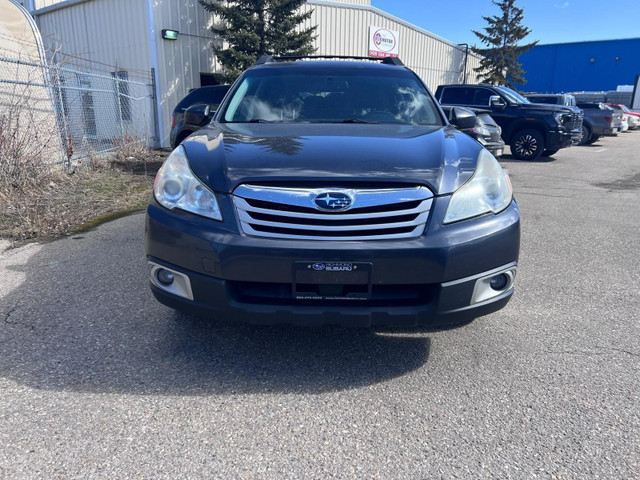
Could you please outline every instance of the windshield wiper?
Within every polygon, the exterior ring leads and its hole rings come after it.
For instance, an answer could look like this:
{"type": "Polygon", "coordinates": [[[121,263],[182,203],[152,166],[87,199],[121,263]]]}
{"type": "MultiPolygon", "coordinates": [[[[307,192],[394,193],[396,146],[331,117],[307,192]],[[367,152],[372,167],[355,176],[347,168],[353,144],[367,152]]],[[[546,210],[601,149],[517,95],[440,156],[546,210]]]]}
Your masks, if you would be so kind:
{"type": "Polygon", "coordinates": [[[263,119],[257,118],[259,119],[251,119],[244,123],[280,123],[283,121],[277,120],[269,120],[263,119]]]}
{"type": "Polygon", "coordinates": [[[359,118],[351,118],[349,119],[345,119],[340,122],[341,123],[356,123],[371,124],[375,124],[380,122],[369,121],[359,118]]]}

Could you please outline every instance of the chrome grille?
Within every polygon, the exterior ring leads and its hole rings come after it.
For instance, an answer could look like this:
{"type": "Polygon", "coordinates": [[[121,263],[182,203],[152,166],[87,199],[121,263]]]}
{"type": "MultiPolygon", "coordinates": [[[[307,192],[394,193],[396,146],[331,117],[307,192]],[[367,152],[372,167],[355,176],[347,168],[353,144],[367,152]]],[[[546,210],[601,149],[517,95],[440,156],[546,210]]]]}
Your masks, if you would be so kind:
{"type": "Polygon", "coordinates": [[[581,130],[582,126],[583,118],[583,113],[571,113],[567,118],[564,124],[566,128],[570,131],[577,130],[581,130]]]}
{"type": "Polygon", "coordinates": [[[246,235],[275,238],[311,240],[366,240],[393,239],[418,237],[423,233],[430,210],[433,198],[431,191],[425,187],[382,189],[306,188],[293,188],[247,185],[241,185],[234,190],[233,197],[242,230],[246,235]],[[319,196],[329,192],[344,193],[353,199],[352,207],[345,211],[322,211],[314,207],[314,200],[319,196]]]}
{"type": "Polygon", "coordinates": [[[567,114],[563,122],[563,125],[569,132],[571,134],[572,144],[577,144],[582,138],[582,134],[583,112],[567,114]]]}

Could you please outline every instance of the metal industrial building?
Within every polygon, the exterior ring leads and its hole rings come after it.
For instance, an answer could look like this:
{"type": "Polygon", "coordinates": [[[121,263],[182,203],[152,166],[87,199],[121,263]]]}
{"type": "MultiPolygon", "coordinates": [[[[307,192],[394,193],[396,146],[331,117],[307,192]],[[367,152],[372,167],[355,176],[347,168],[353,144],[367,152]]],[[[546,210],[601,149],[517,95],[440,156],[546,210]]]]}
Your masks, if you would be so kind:
{"type": "Polygon", "coordinates": [[[545,93],[555,93],[585,91],[599,91],[616,90],[617,85],[634,85],[636,76],[640,73],[640,38],[539,45],[520,56],[519,61],[525,71],[526,84],[520,88],[527,91],[545,93]]]}
{"type": "MultiPolygon", "coordinates": [[[[211,43],[221,41],[213,37],[209,28],[216,19],[195,0],[20,0],[35,18],[46,44],[52,50],[113,66],[118,75],[126,75],[129,69],[137,71],[154,71],[157,105],[157,125],[161,146],[167,146],[172,110],[181,98],[192,88],[216,82],[216,75],[221,69],[213,54],[211,43]],[[162,32],[165,28],[180,32],[176,40],[162,39],[162,32]]],[[[371,32],[376,28],[391,32],[396,39],[395,50],[403,62],[417,73],[432,90],[442,83],[474,82],[476,78],[473,68],[479,66],[479,58],[464,47],[448,41],[378,9],[371,5],[371,0],[308,0],[301,10],[314,12],[305,27],[317,25],[316,54],[363,56],[369,55],[371,32]]]]}

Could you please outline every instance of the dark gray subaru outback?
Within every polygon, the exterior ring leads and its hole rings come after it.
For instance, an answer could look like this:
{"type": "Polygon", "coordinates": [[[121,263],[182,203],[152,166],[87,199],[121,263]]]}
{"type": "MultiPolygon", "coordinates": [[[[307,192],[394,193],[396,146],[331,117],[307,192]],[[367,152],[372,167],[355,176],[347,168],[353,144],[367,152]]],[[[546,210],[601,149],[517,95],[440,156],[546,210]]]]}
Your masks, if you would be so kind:
{"type": "MultiPolygon", "coordinates": [[[[236,81],[210,123],[173,151],[158,173],[146,220],[146,247],[152,292],[161,303],[177,309],[234,321],[270,323],[415,326],[458,324],[503,308],[513,294],[520,239],[519,214],[508,177],[494,157],[478,143],[451,125],[421,79],[395,58],[381,62],[284,59],[262,58],[236,81]]],[[[475,123],[473,113],[455,109],[450,118],[460,129],[475,123]]]]}

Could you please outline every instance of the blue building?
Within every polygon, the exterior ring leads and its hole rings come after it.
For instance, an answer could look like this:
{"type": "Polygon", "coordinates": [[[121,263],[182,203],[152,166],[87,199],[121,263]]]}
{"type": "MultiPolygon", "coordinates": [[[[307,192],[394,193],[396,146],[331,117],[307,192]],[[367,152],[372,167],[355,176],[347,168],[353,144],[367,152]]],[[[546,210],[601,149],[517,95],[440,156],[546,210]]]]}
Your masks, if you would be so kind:
{"type": "Polygon", "coordinates": [[[519,60],[525,73],[526,84],[519,86],[520,90],[529,92],[552,93],[583,91],[604,91],[615,90],[618,85],[633,85],[636,77],[640,72],[640,38],[539,45],[520,56],[519,60]]]}

